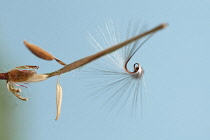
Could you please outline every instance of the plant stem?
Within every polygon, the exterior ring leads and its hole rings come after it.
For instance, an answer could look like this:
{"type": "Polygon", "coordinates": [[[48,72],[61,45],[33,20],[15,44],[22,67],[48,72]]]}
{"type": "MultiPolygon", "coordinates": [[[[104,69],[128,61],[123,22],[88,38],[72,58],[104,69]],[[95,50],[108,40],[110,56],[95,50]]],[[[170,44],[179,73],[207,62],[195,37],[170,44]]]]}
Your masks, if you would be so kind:
{"type": "Polygon", "coordinates": [[[67,65],[60,69],[51,73],[46,73],[47,76],[48,74],[48,78],[52,77],[53,76],[60,75],[62,74],[70,71],[80,67],[93,61],[94,60],[95,60],[103,56],[113,52],[133,42],[134,41],[135,41],[144,37],[152,33],[154,33],[166,27],[168,25],[166,24],[160,24],[160,25],[150,30],[136,36],[125,41],[111,47],[97,53],[90,56],[88,56],[79,60],[76,61],[72,63],[67,65]]]}
{"type": "Polygon", "coordinates": [[[0,73],[0,80],[8,80],[8,77],[9,79],[8,73],[0,73]]]}

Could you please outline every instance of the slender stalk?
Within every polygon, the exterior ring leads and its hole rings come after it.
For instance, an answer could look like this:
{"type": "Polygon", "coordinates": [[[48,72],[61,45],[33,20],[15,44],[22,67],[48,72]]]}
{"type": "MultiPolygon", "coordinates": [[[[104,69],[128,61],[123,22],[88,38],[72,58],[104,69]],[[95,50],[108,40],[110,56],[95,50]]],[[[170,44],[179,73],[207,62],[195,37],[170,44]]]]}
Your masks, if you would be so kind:
{"type": "Polygon", "coordinates": [[[72,63],[67,65],[60,69],[51,73],[46,73],[47,76],[48,74],[48,78],[53,76],[60,75],[62,74],[70,71],[80,67],[93,61],[94,60],[95,60],[103,56],[113,52],[127,45],[132,42],[142,38],[152,33],[154,33],[166,27],[168,25],[166,24],[160,24],[160,25],[152,29],[141,34],[127,40],[111,47],[97,53],[90,56],[88,56],[79,60],[76,61],[72,63]]]}
{"type": "Polygon", "coordinates": [[[9,79],[8,73],[0,73],[0,80],[8,80],[8,77],[9,79]]]}

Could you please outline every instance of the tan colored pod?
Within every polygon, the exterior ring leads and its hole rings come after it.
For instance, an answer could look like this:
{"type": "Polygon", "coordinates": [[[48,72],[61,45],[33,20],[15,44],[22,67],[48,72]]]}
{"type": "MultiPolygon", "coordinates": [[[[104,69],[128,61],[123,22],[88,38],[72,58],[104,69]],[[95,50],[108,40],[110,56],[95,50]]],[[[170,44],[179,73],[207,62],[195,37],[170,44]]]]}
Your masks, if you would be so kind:
{"type": "Polygon", "coordinates": [[[52,55],[46,51],[39,47],[26,41],[24,41],[25,46],[35,55],[40,58],[46,60],[53,60],[54,59],[53,55],[52,55]]]}

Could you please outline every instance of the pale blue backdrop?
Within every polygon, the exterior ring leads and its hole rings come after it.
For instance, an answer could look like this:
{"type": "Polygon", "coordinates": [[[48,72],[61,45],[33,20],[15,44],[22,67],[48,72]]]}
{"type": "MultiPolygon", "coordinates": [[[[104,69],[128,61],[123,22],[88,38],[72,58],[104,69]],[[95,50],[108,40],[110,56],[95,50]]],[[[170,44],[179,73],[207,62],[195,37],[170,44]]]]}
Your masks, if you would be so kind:
{"type": "MultiPolygon", "coordinates": [[[[206,140],[210,140],[210,41],[210,1],[206,0],[175,0],[171,1],[165,0],[83,0],[74,1],[70,0],[20,0],[16,1],[0,0],[0,33],[5,46],[2,46],[8,51],[8,58],[15,62],[4,66],[0,66],[3,72],[20,65],[36,65],[40,66],[39,73],[50,72],[62,67],[55,62],[44,61],[35,57],[23,46],[23,39],[41,46],[62,60],[68,63],[93,53],[86,38],[89,32],[95,31],[96,27],[104,22],[107,18],[128,20],[133,19],[141,24],[145,25],[149,28],[166,21],[169,25],[168,28],[158,33],[143,46],[139,52],[135,55],[135,59],[140,61],[146,72],[146,84],[147,89],[144,106],[143,117],[131,118],[124,114],[116,115],[107,114],[108,110],[100,108],[102,99],[92,100],[88,98],[89,91],[85,83],[86,79],[80,76],[80,70],[75,71],[61,76],[60,83],[63,88],[63,103],[61,116],[59,120],[55,122],[55,90],[56,78],[52,78],[39,83],[29,84],[27,89],[24,89],[22,95],[29,97],[29,101],[25,102],[17,100],[14,104],[18,107],[13,108],[20,112],[23,123],[20,131],[24,137],[26,134],[32,140],[68,140],[72,139],[77,140],[164,140],[195,140],[199,139],[206,140]]],[[[13,95],[8,92],[9,98],[15,98],[13,95]]]]}

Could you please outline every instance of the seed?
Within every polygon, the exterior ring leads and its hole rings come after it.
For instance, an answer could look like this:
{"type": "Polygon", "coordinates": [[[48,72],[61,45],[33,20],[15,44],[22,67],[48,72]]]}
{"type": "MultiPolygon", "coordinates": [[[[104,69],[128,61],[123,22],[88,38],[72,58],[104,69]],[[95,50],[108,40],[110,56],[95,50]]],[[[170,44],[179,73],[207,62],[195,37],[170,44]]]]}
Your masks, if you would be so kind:
{"type": "Polygon", "coordinates": [[[53,60],[54,59],[53,55],[52,55],[46,51],[39,47],[26,41],[24,41],[25,46],[35,55],[40,58],[46,60],[53,60]]]}

